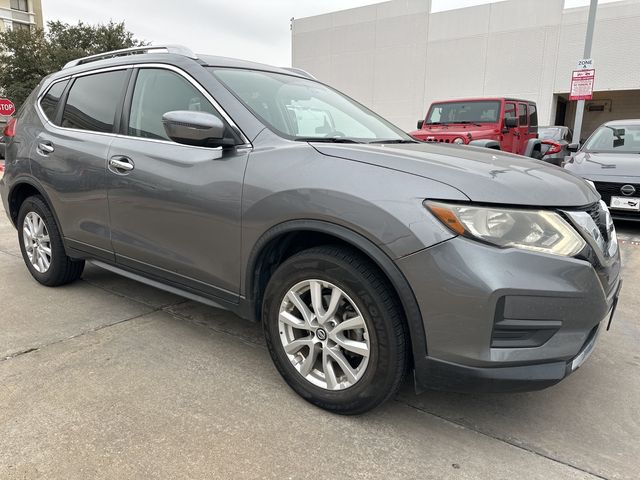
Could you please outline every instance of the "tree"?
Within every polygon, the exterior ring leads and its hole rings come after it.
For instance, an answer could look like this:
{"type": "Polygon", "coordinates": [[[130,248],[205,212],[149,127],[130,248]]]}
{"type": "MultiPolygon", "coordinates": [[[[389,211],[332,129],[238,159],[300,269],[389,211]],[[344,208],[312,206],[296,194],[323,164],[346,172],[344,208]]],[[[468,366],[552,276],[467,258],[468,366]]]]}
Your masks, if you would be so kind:
{"type": "Polygon", "coordinates": [[[107,24],[91,25],[80,22],[76,25],[72,25],[58,21],[47,22],[47,30],[16,30],[0,33],[0,89],[3,95],[11,99],[18,108],[43,77],[59,70],[69,61],[77,58],[119,49],[145,45],[142,41],[136,39],[132,33],[126,30],[124,22],[116,23],[112,21],[107,24]]]}

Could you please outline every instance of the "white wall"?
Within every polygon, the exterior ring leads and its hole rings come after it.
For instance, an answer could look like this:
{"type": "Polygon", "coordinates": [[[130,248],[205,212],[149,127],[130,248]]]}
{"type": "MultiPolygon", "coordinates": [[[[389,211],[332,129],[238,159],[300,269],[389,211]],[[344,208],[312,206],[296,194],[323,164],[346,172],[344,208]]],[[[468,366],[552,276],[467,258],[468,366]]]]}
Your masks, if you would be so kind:
{"type": "MultiPolygon", "coordinates": [[[[552,123],[554,93],[563,93],[569,90],[570,72],[582,54],[588,8],[563,9],[564,0],[512,0],[431,14],[430,0],[392,0],[384,3],[312,17],[294,20],[292,31],[292,65],[309,71],[321,80],[331,84],[369,106],[406,130],[414,129],[416,120],[424,116],[427,107],[433,100],[479,96],[517,96],[538,102],[541,123],[552,123]]],[[[596,90],[640,90],[640,0],[625,1],[599,5],[592,56],[596,65],[596,90]]]]}

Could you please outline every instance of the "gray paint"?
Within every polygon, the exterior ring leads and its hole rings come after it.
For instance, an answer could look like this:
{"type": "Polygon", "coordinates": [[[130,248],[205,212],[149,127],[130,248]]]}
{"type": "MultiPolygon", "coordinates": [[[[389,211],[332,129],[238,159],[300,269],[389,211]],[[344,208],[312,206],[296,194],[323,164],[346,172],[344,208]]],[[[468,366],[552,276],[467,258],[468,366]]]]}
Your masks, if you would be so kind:
{"type": "Polygon", "coordinates": [[[7,171],[0,184],[3,203],[8,210],[12,189],[26,181],[38,187],[58,216],[68,251],[77,257],[102,260],[151,283],[161,281],[177,292],[212,301],[250,317],[252,293],[245,280],[251,277],[248,265],[267,234],[280,226],[300,221],[340,228],[357,245],[385,262],[377,262],[394,279],[409,317],[416,370],[422,367],[427,356],[474,366],[498,366],[566,360],[577,353],[589,330],[600,320],[612,302],[610,285],[601,285],[599,278],[618,280],[619,256],[607,268],[583,260],[562,258],[517,250],[502,250],[455,236],[422,206],[426,198],[541,207],[578,207],[594,203],[599,197],[586,183],[568,172],[522,157],[478,148],[424,144],[394,145],[355,145],[296,142],[280,138],[266,128],[204,68],[203,64],[277,71],[281,69],[215,57],[197,61],[171,54],[152,54],[117,58],[66,69],[46,79],[36,92],[42,94],[52,81],[94,69],[132,64],[167,63],[184,70],[213,97],[251,143],[239,148],[219,151],[110,134],[102,135],[61,129],[50,124],[34,108],[33,93],[19,117],[18,136],[7,145],[7,171]],[[528,349],[489,349],[494,307],[500,295],[521,296],[509,301],[509,308],[538,312],[543,318],[562,311],[563,328],[543,347],[528,349]],[[124,176],[106,169],[111,156],[128,156],[136,168],[124,176]],[[40,140],[52,141],[55,153],[44,156],[33,150],[40,140]]]}

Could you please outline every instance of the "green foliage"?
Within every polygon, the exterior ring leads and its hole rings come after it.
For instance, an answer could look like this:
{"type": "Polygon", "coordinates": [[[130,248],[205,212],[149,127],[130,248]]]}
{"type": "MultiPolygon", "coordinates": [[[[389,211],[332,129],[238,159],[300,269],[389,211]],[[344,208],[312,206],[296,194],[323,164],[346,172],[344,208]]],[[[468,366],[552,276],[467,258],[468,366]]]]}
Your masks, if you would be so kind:
{"type": "Polygon", "coordinates": [[[107,24],[91,25],[80,22],[76,25],[72,25],[58,21],[47,22],[47,30],[16,30],[0,33],[0,93],[13,101],[18,108],[43,77],[59,70],[69,61],[77,58],[113,50],[143,45],[146,43],[136,40],[132,33],[126,30],[124,23],[116,23],[112,21],[107,24]]]}

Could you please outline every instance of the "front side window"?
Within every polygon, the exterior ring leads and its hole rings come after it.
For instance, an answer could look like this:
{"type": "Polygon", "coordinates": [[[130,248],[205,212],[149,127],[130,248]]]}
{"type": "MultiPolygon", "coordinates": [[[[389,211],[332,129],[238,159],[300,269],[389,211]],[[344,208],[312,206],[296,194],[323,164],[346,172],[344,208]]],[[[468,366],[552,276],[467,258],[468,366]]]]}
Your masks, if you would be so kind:
{"type": "Polygon", "coordinates": [[[585,144],[583,150],[591,152],[618,153],[635,153],[640,154],[640,125],[611,126],[603,125],[596,130],[589,138],[585,144]]]}
{"type": "Polygon", "coordinates": [[[166,140],[170,140],[163,127],[162,116],[166,113],[172,111],[197,111],[206,112],[221,117],[213,106],[195,86],[182,76],[174,72],[164,69],[141,69],[138,73],[134,90],[128,124],[128,135],[139,137],[166,140]]]}
{"type": "Polygon", "coordinates": [[[26,0],[11,0],[10,5],[11,5],[11,9],[28,12],[28,1],[26,0]]]}
{"type": "Polygon", "coordinates": [[[47,119],[53,123],[57,123],[55,117],[60,99],[69,81],[70,80],[65,80],[53,84],[42,98],[40,101],[40,105],[47,119]]]}
{"type": "Polygon", "coordinates": [[[117,107],[122,100],[124,83],[128,73],[124,70],[113,71],[83,76],[76,78],[70,90],[62,117],[62,127],[109,133],[113,131],[116,111],[117,107]]]}
{"type": "Polygon", "coordinates": [[[500,101],[468,101],[466,102],[454,102],[438,103],[432,104],[426,119],[426,124],[473,123],[497,123],[500,111],[500,101]]]}
{"type": "Polygon", "coordinates": [[[514,103],[505,103],[505,107],[504,116],[505,119],[510,118],[516,118],[516,108],[514,103]]]}
{"type": "Polygon", "coordinates": [[[305,141],[310,140],[369,142],[382,141],[403,141],[412,142],[411,138],[399,129],[377,115],[332,88],[308,79],[277,73],[238,69],[212,68],[212,73],[254,113],[262,122],[275,132],[286,138],[305,141]]]}

